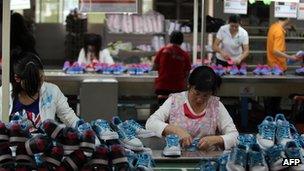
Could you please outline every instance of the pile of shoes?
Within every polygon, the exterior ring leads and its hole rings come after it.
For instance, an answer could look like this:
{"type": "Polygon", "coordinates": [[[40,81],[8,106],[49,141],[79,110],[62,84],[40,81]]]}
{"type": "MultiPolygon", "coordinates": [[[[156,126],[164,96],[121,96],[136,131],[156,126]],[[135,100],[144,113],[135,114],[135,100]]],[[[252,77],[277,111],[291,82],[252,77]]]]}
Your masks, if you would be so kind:
{"type": "Polygon", "coordinates": [[[294,125],[293,125],[287,121],[283,114],[277,114],[274,118],[268,115],[258,127],[258,133],[256,137],[252,135],[240,135],[238,138],[239,142],[237,146],[233,148],[230,154],[226,166],[226,170],[231,171],[235,170],[242,171],[247,169],[256,171],[281,170],[289,167],[283,165],[283,159],[298,159],[302,162],[296,166],[292,166],[288,169],[295,170],[304,170],[304,162],[303,158],[304,152],[304,138],[300,136],[294,125]]]}
{"type": "Polygon", "coordinates": [[[253,70],[253,74],[256,75],[283,75],[284,73],[282,69],[278,66],[277,65],[273,67],[272,68],[267,65],[257,65],[257,67],[253,70]]]}
{"type": "Polygon", "coordinates": [[[34,133],[30,131],[32,127],[31,121],[25,119],[20,115],[15,115],[7,125],[0,121],[0,169],[15,170],[13,169],[26,170],[80,170],[128,170],[132,169],[151,170],[154,165],[151,149],[145,148],[139,138],[147,138],[155,135],[154,133],[146,130],[138,123],[134,120],[127,120],[123,122],[117,117],[114,117],[112,122],[100,119],[95,120],[89,123],[79,119],[75,127],[68,127],[53,120],[45,120],[34,133]]]}

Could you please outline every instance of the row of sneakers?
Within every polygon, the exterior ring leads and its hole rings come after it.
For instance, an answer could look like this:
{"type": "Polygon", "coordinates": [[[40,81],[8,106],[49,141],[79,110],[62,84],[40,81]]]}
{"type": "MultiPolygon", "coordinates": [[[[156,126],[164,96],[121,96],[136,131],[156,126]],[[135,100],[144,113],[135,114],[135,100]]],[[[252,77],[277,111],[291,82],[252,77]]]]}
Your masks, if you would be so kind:
{"type": "Polygon", "coordinates": [[[95,72],[108,75],[110,74],[119,75],[124,73],[125,72],[129,73],[131,75],[141,75],[145,73],[149,73],[152,69],[152,67],[148,64],[133,64],[125,66],[121,64],[115,64],[111,65],[103,63],[101,63],[96,60],[95,59],[92,63],[87,65],[76,62],[72,63],[68,61],[65,62],[63,67],[63,71],[69,74],[81,74],[85,72],[95,72]]]}
{"type": "Polygon", "coordinates": [[[267,65],[257,65],[255,69],[253,70],[253,74],[256,75],[283,75],[284,72],[283,71],[279,66],[276,66],[272,67],[272,68],[267,65]]]}
{"type": "Polygon", "coordinates": [[[251,171],[255,171],[280,170],[288,168],[288,166],[283,166],[283,160],[290,158],[294,159],[296,158],[301,160],[301,164],[297,166],[292,166],[289,170],[304,170],[304,163],[302,150],[295,141],[288,141],[285,146],[281,145],[275,145],[265,150],[264,151],[256,141],[255,136],[248,134],[246,135],[240,135],[238,139],[239,139],[238,145],[231,150],[226,166],[226,171],[244,171],[247,169],[251,171]]]}
{"type": "Polygon", "coordinates": [[[221,76],[229,74],[230,75],[247,75],[247,66],[244,64],[239,67],[235,65],[230,66],[226,67],[224,67],[221,65],[211,65],[211,67],[217,75],[221,76]]]}

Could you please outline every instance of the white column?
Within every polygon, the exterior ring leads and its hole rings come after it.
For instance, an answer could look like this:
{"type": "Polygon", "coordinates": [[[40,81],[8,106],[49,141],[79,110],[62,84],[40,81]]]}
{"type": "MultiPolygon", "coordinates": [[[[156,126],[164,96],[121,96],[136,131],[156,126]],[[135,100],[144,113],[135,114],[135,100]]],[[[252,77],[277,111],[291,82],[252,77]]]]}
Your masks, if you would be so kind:
{"type": "Polygon", "coordinates": [[[198,36],[198,0],[194,0],[194,11],[193,9],[194,13],[193,11],[194,16],[193,19],[194,19],[193,34],[193,53],[192,51],[193,55],[193,64],[196,64],[197,60],[197,52],[198,36]]]}
{"type": "MultiPolygon", "coordinates": [[[[214,0],[209,0],[208,3],[208,15],[213,17],[214,15],[214,0]]],[[[208,45],[211,45],[212,47],[213,41],[213,34],[208,34],[208,45]]]]}
{"type": "Polygon", "coordinates": [[[10,97],[9,88],[9,80],[10,60],[10,0],[4,0],[3,3],[3,10],[2,29],[2,114],[0,117],[1,121],[8,122],[9,118],[9,95],[10,97]]]}
{"type": "Polygon", "coordinates": [[[202,62],[203,60],[204,44],[204,36],[205,28],[204,30],[205,24],[205,3],[204,1],[206,0],[202,0],[201,3],[201,30],[200,45],[201,47],[200,58],[202,62]]]}

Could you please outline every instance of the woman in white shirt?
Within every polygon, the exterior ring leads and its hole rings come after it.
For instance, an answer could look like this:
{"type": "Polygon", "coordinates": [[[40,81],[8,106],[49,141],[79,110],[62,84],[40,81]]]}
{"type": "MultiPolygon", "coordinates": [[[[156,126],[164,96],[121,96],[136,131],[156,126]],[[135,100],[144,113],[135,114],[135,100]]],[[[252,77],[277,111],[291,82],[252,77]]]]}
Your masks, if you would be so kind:
{"type": "Polygon", "coordinates": [[[216,52],[217,64],[220,64],[224,66],[228,66],[228,62],[226,61],[232,60],[233,63],[237,65],[241,64],[241,63],[249,54],[249,40],[247,31],[240,26],[240,16],[234,14],[229,17],[229,24],[222,26],[219,30],[216,36],[216,38],[213,45],[213,50],[216,52]]]}
{"type": "Polygon", "coordinates": [[[223,149],[229,149],[235,145],[237,140],[238,132],[234,124],[232,119],[222,103],[220,102],[219,98],[215,96],[215,94],[221,83],[221,79],[216,75],[212,69],[206,66],[200,66],[193,70],[189,77],[188,84],[188,91],[169,95],[170,96],[160,108],[147,120],[146,129],[153,131],[160,137],[172,134],[178,135],[181,139],[182,146],[189,146],[194,139],[200,139],[199,144],[199,148],[202,150],[207,150],[214,149],[214,147],[220,147],[223,149]]]}
{"type": "Polygon", "coordinates": [[[107,49],[105,49],[101,51],[101,36],[96,34],[87,34],[85,37],[84,44],[84,48],[82,48],[79,54],[78,59],[78,63],[82,63],[88,65],[92,63],[94,61],[92,60],[97,60],[101,63],[112,64],[114,64],[114,61],[111,55],[110,56],[110,51],[107,49]]]}

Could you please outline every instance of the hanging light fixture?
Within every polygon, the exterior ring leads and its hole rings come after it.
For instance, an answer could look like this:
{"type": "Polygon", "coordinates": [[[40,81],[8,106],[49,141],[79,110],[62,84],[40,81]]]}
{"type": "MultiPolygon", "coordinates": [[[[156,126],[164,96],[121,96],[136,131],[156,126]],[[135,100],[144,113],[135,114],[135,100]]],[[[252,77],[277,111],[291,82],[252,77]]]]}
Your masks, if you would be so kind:
{"type": "Polygon", "coordinates": [[[263,0],[264,4],[266,5],[270,5],[272,0],[263,0]]]}
{"type": "Polygon", "coordinates": [[[249,3],[252,4],[256,2],[256,0],[249,0],[249,3]]]}

